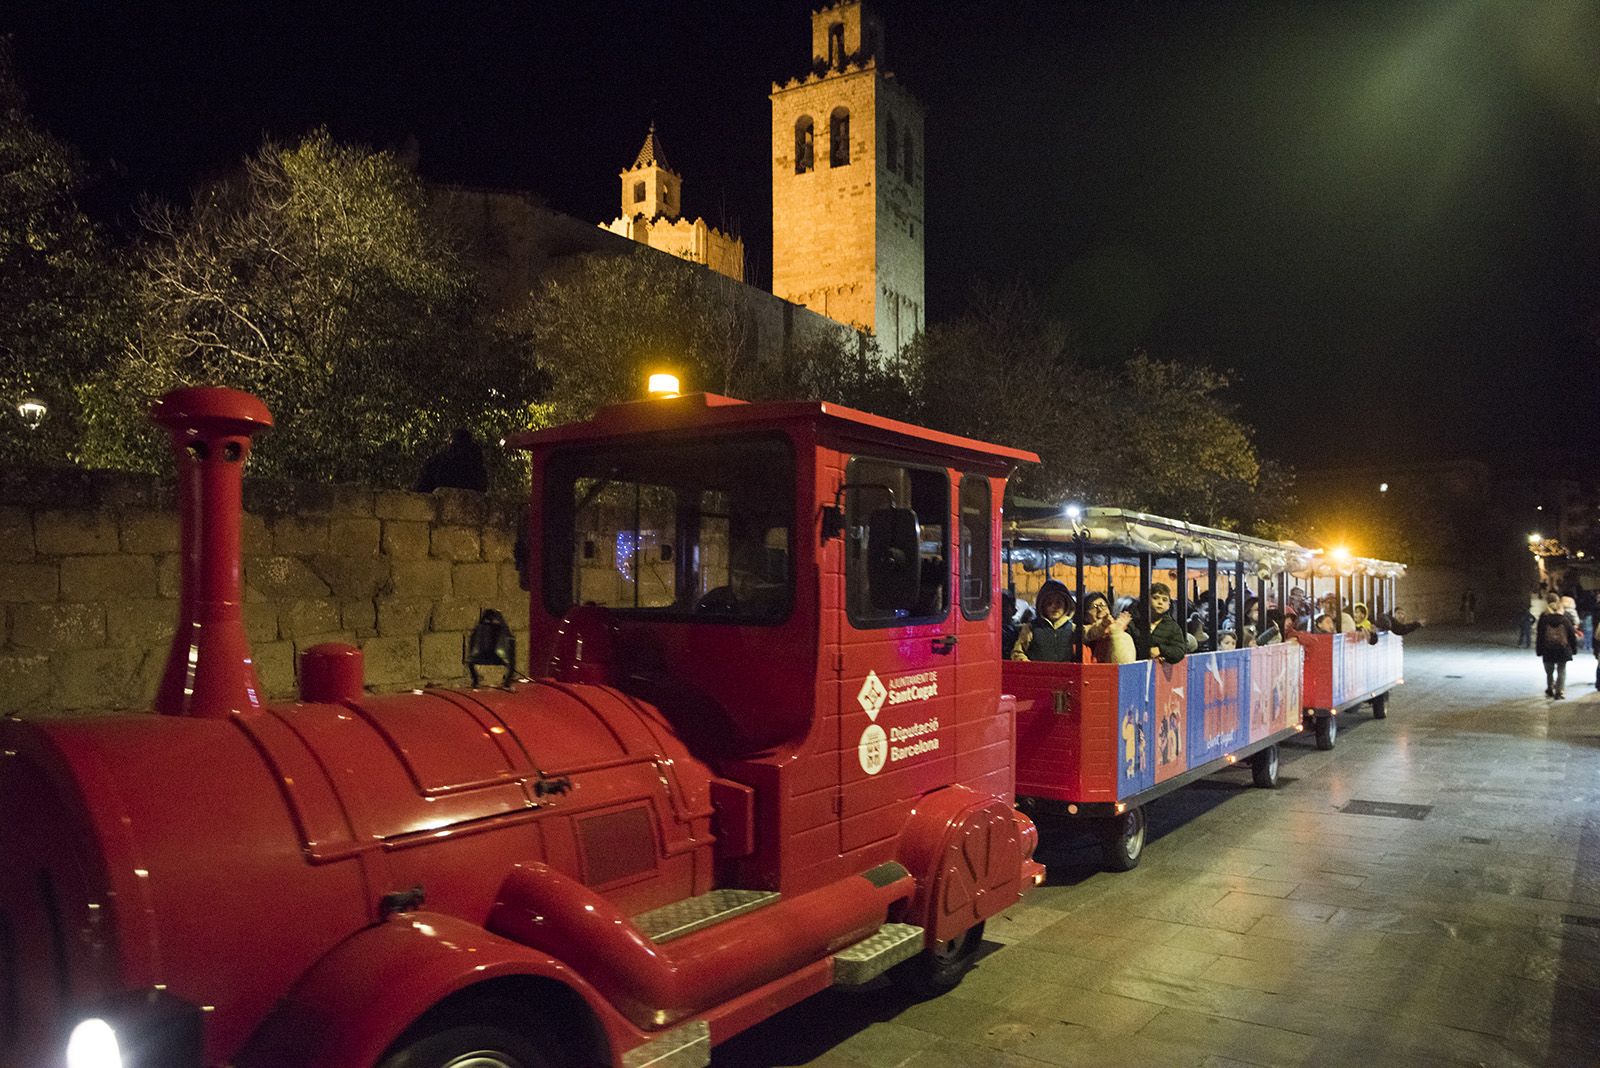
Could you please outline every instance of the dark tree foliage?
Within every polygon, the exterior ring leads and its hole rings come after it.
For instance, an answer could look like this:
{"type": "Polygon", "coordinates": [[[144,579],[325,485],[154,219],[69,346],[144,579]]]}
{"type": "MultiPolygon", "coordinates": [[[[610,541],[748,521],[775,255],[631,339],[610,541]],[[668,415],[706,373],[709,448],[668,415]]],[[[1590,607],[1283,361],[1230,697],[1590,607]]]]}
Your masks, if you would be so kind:
{"type": "Polygon", "coordinates": [[[1138,509],[1223,527],[1282,535],[1291,480],[1286,470],[1259,462],[1249,431],[1228,399],[1229,376],[1204,365],[1156,359],[1139,351],[1122,364],[1104,365],[1083,358],[1066,326],[1050,316],[1027,289],[978,289],[965,315],[932,327],[915,341],[907,356],[917,417],[929,426],[1037,451],[1043,463],[1019,473],[1015,490],[1032,497],[1138,509]]]}
{"type": "Polygon", "coordinates": [[[85,183],[83,168],[70,150],[32,122],[13,70],[9,40],[0,38],[0,457],[33,462],[66,462],[77,459],[83,424],[75,386],[102,369],[127,328],[124,275],[102,237],[79,208],[77,198],[85,183]],[[28,430],[15,415],[17,401],[34,394],[48,404],[49,415],[37,430],[28,430]]]}
{"type": "Polygon", "coordinates": [[[842,327],[803,335],[784,353],[774,338],[764,348],[743,286],[714,272],[642,247],[625,254],[588,253],[550,275],[508,319],[513,329],[525,338],[552,384],[552,412],[558,421],[587,418],[601,405],[638,398],[651,371],[672,371],[685,391],[708,391],[750,399],[820,399],[904,416],[912,411],[905,383],[897,365],[883,357],[868,338],[842,327]]]}
{"type": "Polygon", "coordinates": [[[454,427],[465,426],[491,442],[509,429],[539,424],[543,410],[532,403],[541,383],[530,362],[482,305],[471,272],[428,219],[421,183],[389,154],[337,144],[322,130],[289,147],[267,142],[235,178],[198,192],[187,209],[148,203],[141,212],[146,234],[133,284],[136,327],[110,369],[82,391],[90,419],[84,457],[97,466],[149,467],[164,464],[159,445],[139,420],[126,417],[160,393],[179,384],[225,384],[257,392],[274,412],[277,426],[256,452],[255,471],[272,476],[410,485],[424,456],[447,441],[454,427]]]}

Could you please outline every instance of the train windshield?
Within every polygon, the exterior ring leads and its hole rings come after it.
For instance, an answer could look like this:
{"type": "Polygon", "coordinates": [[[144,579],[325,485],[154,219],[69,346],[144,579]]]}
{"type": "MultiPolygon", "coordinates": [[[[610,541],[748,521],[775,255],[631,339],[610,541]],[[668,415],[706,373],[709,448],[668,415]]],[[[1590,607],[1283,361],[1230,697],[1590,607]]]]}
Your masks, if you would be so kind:
{"type": "Polygon", "coordinates": [[[722,622],[777,623],[789,616],[793,586],[794,460],[788,441],[775,435],[654,444],[572,449],[553,455],[546,471],[544,587],[546,606],[556,615],[577,604],[602,606],[636,617],[722,622]]]}

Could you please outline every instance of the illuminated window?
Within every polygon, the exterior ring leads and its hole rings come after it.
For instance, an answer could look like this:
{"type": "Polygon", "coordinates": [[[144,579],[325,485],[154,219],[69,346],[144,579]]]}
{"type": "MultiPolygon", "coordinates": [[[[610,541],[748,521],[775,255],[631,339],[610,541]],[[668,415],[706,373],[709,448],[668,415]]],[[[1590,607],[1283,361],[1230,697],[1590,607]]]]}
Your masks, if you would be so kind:
{"type": "Polygon", "coordinates": [[[886,127],[887,169],[892,173],[898,172],[899,156],[899,140],[897,123],[891,115],[887,120],[886,127]]]}
{"type": "Polygon", "coordinates": [[[850,161],[850,118],[848,109],[840,107],[833,111],[830,120],[830,166],[836,167],[848,165],[850,161]]]}
{"type": "Polygon", "coordinates": [[[808,115],[802,115],[795,123],[795,170],[796,174],[809,172],[814,169],[814,126],[812,118],[808,115]]]}
{"type": "Polygon", "coordinates": [[[634,203],[642,203],[646,197],[646,183],[643,181],[638,181],[634,183],[633,194],[634,203]]]}

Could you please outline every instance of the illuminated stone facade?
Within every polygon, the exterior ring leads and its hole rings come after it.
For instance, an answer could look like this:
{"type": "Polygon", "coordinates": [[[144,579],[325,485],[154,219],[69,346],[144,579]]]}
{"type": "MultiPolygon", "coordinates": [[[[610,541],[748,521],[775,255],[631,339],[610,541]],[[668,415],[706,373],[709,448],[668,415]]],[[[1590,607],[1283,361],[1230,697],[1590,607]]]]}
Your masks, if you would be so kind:
{"type": "Polygon", "coordinates": [[[812,68],[806,75],[772,86],[773,292],[778,296],[874,334],[885,351],[895,352],[911,340],[925,323],[924,268],[924,115],[922,107],[884,68],[883,25],[858,0],[843,0],[812,14],[812,68]]]}
{"type": "Polygon", "coordinates": [[[702,265],[738,281],[744,281],[744,250],[742,241],[710,226],[700,217],[691,221],[681,216],[682,179],[665,160],[653,123],[634,164],[621,172],[621,213],[617,219],[599,225],[611,232],[676,256],[702,265]]]}

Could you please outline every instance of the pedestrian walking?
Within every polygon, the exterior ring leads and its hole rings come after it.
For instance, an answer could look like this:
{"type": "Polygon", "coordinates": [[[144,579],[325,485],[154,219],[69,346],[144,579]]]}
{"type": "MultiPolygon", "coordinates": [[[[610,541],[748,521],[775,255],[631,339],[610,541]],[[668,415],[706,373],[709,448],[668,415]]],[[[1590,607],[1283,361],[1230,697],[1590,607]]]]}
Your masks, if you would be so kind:
{"type": "Polygon", "coordinates": [[[1563,699],[1567,663],[1572,659],[1577,647],[1576,629],[1562,609],[1560,596],[1552,592],[1546,596],[1546,609],[1537,620],[1535,650],[1544,663],[1547,681],[1546,696],[1558,700],[1563,699]]]}
{"type": "Polygon", "coordinates": [[[1543,589],[1535,588],[1530,591],[1526,607],[1521,618],[1518,644],[1518,648],[1531,648],[1533,631],[1534,626],[1539,616],[1543,614],[1545,603],[1543,589]]]}

